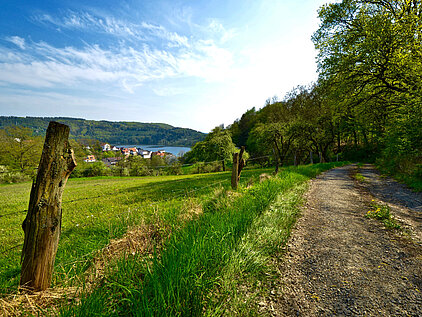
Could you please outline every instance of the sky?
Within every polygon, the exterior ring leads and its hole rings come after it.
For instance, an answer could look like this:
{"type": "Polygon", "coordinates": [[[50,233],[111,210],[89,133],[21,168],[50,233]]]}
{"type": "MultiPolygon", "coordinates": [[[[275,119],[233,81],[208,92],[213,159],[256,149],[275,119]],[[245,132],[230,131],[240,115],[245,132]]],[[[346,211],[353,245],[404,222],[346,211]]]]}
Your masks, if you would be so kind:
{"type": "Polygon", "coordinates": [[[319,25],[317,9],[329,0],[128,0],[60,0],[48,1],[18,0],[14,1],[0,0],[0,115],[11,116],[75,117],[94,120],[156,122],[207,132],[219,124],[228,125],[252,107],[261,108],[267,99],[276,96],[280,99],[290,90],[299,85],[308,85],[317,79],[316,51],[310,38],[319,25]]]}

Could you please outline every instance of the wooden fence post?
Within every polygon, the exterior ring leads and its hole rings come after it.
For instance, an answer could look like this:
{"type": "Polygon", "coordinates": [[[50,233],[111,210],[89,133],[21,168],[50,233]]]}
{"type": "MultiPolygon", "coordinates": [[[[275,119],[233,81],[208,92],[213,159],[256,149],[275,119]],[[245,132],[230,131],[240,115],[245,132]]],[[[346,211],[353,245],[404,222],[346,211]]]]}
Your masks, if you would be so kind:
{"type": "Polygon", "coordinates": [[[231,182],[232,180],[232,187],[233,189],[237,189],[240,178],[240,175],[242,170],[246,163],[244,159],[243,158],[243,154],[245,150],[245,146],[242,146],[240,152],[241,153],[234,153],[233,156],[233,160],[232,177],[231,182]]]}
{"type": "Polygon", "coordinates": [[[21,259],[22,267],[21,271],[20,288],[31,290],[45,290],[50,286],[54,263],[61,231],[61,219],[62,215],[61,204],[63,191],[68,178],[73,170],[76,166],[76,162],[71,148],[68,139],[70,129],[66,125],[55,122],[50,122],[47,131],[45,141],[36,179],[33,183],[30,196],[28,211],[25,219],[22,225],[24,232],[24,244],[21,259]]]}
{"type": "Polygon", "coordinates": [[[234,153],[233,156],[233,163],[232,172],[231,183],[232,189],[237,189],[238,183],[238,176],[239,158],[239,153],[234,153]]]}

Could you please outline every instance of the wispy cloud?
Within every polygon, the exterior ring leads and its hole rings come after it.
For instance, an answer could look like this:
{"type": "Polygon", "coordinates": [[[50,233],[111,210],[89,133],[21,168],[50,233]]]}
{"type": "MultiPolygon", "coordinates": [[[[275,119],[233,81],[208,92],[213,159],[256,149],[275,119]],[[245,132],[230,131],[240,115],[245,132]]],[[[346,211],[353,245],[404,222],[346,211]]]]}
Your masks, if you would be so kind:
{"type": "Polygon", "coordinates": [[[206,29],[215,34],[214,35],[219,39],[219,41],[223,44],[229,41],[235,37],[237,33],[237,30],[233,29],[226,29],[221,22],[220,22],[216,19],[211,19],[209,23],[206,28],[206,29]]]}
{"type": "Polygon", "coordinates": [[[33,15],[33,20],[44,25],[52,25],[64,29],[74,29],[93,32],[107,33],[121,36],[122,35],[133,36],[137,35],[135,29],[134,25],[120,21],[112,17],[101,17],[95,16],[87,12],[80,12],[68,11],[66,14],[60,17],[54,17],[48,14],[33,15]]]}
{"type": "MultiPolygon", "coordinates": [[[[119,86],[129,92],[133,92],[136,88],[151,80],[164,79],[179,77],[197,77],[209,81],[219,81],[224,79],[233,63],[232,53],[226,49],[217,45],[213,39],[203,39],[190,41],[185,37],[174,32],[169,32],[162,26],[143,23],[141,28],[149,30],[149,34],[159,38],[167,44],[160,49],[146,43],[136,46],[131,46],[116,44],[107,48],[101,47],[97,44],[90,45],[86,44],[81,49],[73,46],[61,47],[56,47],[45,42],[28,42],[17,36],[9,37],[7,40],[17,45],[19,49],[0,47],[0,82],[35,87],[76,86],[86,81],[107,83],[119,86]]],[[[71,25],[75,27],[82,27],[92,20],[88,15],[81,19],[69,17],[62,25],[71,25]]],[[[107,21],[109,32],[126,32],[130,34],[131,30],[125,31],[122,25],[111,27],[111,23],[107,21]]],[[[50,17],[43,16],[43,20],[51,21],[50,17]]]]}
{"type": "Polygon", "coordinates": [[[18,36],[13,36],[9,37],[6,37],[6,40],[14,44],[20,48],[20,49],[24,50],[25,48],[25,39],[18,36]]]}
{"type": "Polygon", "coordinates": [[[53,26],[61,30],[69,29],[70,30],[77,30],[89,33],[96,33],[105,34],[129,40],[133,40],[146,42],[152,39],[157,38],[166,41],[169,47],[189,47],[188,38],[174,32],[170,32],[162,26],[144,22],[136,24],[120,20],[110,16],[100,16],[85,12],[80,12],[68,11],[65,15],[59,18],[47,14],[35,15],[32,20],[42,24],[53,26]]]}

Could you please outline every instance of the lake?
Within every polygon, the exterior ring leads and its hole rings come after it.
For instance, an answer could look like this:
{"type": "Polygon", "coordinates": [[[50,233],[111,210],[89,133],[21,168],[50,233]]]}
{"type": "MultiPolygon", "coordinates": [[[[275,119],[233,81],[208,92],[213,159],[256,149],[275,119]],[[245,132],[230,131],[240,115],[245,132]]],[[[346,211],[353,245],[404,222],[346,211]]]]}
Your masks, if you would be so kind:
{"type": "Polygon", "coordinates": [[[191,150],[191,148],[189,147],[183,147],[169,146],[149,145],[117,145],[117,147],[132,147],[141,148],[145,150],[152,151],[164,150],[164,151],[172,154],[178,157],[181,152],[185,153],[191,150]]]}

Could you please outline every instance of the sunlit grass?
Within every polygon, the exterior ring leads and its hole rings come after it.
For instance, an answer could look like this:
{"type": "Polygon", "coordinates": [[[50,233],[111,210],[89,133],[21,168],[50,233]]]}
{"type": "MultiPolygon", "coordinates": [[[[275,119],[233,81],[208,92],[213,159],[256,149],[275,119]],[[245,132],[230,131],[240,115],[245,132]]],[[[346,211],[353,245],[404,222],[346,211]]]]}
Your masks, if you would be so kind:
{"type": "MultiPolygon", "coordinates": [[[[147,177],[106,177],[71,179],[67,183],[63,197],[63,205],[62,231],[55,265],[54,284],[70,283],[72,277],[86,270],[87,262],[93,256],[93,252],[107,245],[111,239],[122,236],[130,226],[151,221],[157,207],[172,205],[179,208],[187,197],[200,200],[213,191],[217,185],[228,189],[230,185],[230,172],[221,173],[175,176],[147,177]]],[[[0,202],[2,207],[0,221],[0,268],[0,294],[14,291],[18,283],[20,271],[20,255],[24,237],[21,225],[25,217],[28,205],[31,183],[0,186],[0,202]]],[[[252,177],[257,177],[263,170],[252,170],[243,172],[243,182],[252,177]]]]}
{"type": "MultiPolygon", "coordinates": [[[[331,167],[336,164],[317,164],[312,166],[283,169],[279,176],[270,179],[262,183],[256,183],[251,187],[247,187],[243,184],[236,194],[221,189],[202,200],[204,213],[197,219],[173,232],[163,249],[152,258],[147,257],[127,255],[116,262],[107,275],[103,284],[85,297],[78,306],[64,307],[61,312],[64,317],[84,314],[99,315],[110,315],[169,316],[184,315],[196,316],[204,314],[204,308],[208,315],[218,315],[240,311],[236,307],[227,308],[227,299],[234,295],[233,288],[224,285],[240,285],[242,277],[250,275],[255,283],[264,276],[270,255],[281,250],[289,235],[291,226],[294,222],[301,196],[306,187],[301,186],[306,180],[331,167]],[[267,209],[278,198],[273,208],[267,209]]],[[[169,206],[166,213],[175,215],[177,211],[169,206]]],[[[169,216],[167,222],[177,221],[177,218],[169,216]]],[[[243,302],[245,298],[240,298],[236,305],[243,302]]]]}

